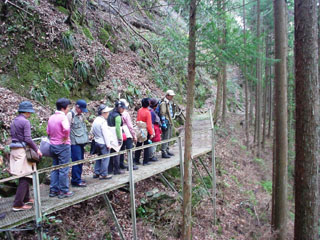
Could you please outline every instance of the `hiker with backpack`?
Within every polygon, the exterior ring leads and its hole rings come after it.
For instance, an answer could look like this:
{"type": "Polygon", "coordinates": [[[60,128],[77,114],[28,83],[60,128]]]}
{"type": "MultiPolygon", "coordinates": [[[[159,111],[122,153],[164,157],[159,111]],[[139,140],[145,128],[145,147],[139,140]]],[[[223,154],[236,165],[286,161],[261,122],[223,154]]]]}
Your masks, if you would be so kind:
{"type": "MultiPolygon", "coordinates": [[[[159,107],[159,113],[161,122],[162,136],[162,140],[170,139],[172,137],[173,119],[174,114],[173,109],[173,103],[172,101],[175,95],[174,91],[169,89],[166,93],[166,95],[162,100],[159,107]]],[[[169,143],[163,143],[161,147],[162,154],[162,158],[169,158],[175,155],[169,151],[169,143]]]]}
{"type": "MultiPolygon", "coordinates": [[[[161,140],[161,132],[162,134],[161,127],[161,123],[159,115],[154,111],[157,109],[159,101],[157,99],[153,98],[150,101],[150,105],[149,109],[151,113],[153,127],[155,136],[150,140],[154,143],[155,142],[160,142],[161,140]]],[[[158,161],[157,157],[155,155],[157,146],[152,146],[154,147],[150,147],[150,152],[149,161],[158,161]]]]}
{"type": "MultiPolygon", "coordinates": [[[[149,108],[150,102],[149,98],[143,98],[141,102],[142,103],[142,107],[138,110],[137,119],[137,125],[141,127],[138,128],[142,129],[143,128],[147,130],[147,135],[142,138],[144,140],[138,140],[136,147],[139,147],[143,145],[148,145],[151,140],[154,136],[154,132],[152,127],[152,123],[151,114],[149,108]]],[[[144,154],[143,165],[149,165],[149,148],[145,148],[144,150],[144,154]]],[[[141,165],[140,160],[141,151],[143,150],[136,150],[135,153],[134,163],[137,165],[141,165]]]]}
{"type": "MultiPolygon", "coordinates": [[[[108,118],[107,119],[108,126],[109,126],[114,139],[116,139],[116,142],[112,141],[111,144],[111,153],[119,152],[123,143],[123,141],[122,128],[123,124],[121,116],[125,109],[127,108],[123,102],[119,101],[117,101],[114,108],[109,114],[108,118]]],[[[120,169],[120,157],[121,156],[118,155],[111,157],[108,170],[108,174],[112,174],[116,175],[125,173],[120,169]]]]}
{"type": "Polygon", "coordinates": [[[10,173],[15,176],[23,175],[30,173],[30,175],[23,177],[19,177],[19,182],[14,201],[13,206],[13,211],[22,211],[31,209],[34,201],[30,196],[29,187],[32,182],[32,178],[31,173],[36,170],[36,163],[28,161],[27,156],[27,147],[32,148],[38,155],[39,157],[43,156],[41,152],[33,141],[31,137],[31,125],[29,119],[31,114],[35,112],[32,105],[30,101],[25,101],[20,103],[18,111],[19,115],[12,121],[10,128],[11,135],[12,139],[12,143],[10,145],[10,173]]]}
{"type": "MultiPolygon", "coordinates": [[[[125,111],[121,114],[123,125],[123,134],[125,137],[123,140],[123,145],[122,143],[121,151],[125,150],[126,149],[132,149],[133,147],[133,142],[137,143],[137,139],[136,134],[134,130],[131,117],[126,108],[125,111]]],[[[128,169],[128,167],[124,162],[124,154],[120,155],[120,168],[123,169],[128,169]]],[[[129,106],[129,104],[126,99],[120,99],[121,102],[123,102],[127,109],[129,106]]],[[[137,170],[138,168],[134,163],[133,166],[133,170],[137,170]]]]}
{"type": "MultiPolygon", "coordinates": [[[[72,162],[78,161],[84,159],[84,148],[88,141],[88,133],[85,121],[84,113],[88,112],[87,108],[87,104],[85,100],[79,99],[81,100],[77,100],[75,107],[69,112],[68,111],[67,117],[69,121],[70,125],[71,152],[72,162]]],[[[72,186],[77,187],[85,187],[87,186],[84,180],[81,179],[83,164],[79,164],[72,167],[72,174],[71,182],[72,186]]]]}
{"type": "MultiPolygon", "coordinates": [[[[92,125],[91,132],[94,137],[95,152],[98,156],[108,154],[110,153],[111,145],[111,140],[112,136],[107,123],[107,119],[109,115],[109,113],[112,109],[103,104],[101,104],[98,109],[98,117],[96,117],[92,125]]],[[[108,169],[109,165],[110,157],[107,157],[102,159],[95,161],[93,178],[101,180],[106,180],[112,178],[112,174],[108,174],[108,169]]]]}

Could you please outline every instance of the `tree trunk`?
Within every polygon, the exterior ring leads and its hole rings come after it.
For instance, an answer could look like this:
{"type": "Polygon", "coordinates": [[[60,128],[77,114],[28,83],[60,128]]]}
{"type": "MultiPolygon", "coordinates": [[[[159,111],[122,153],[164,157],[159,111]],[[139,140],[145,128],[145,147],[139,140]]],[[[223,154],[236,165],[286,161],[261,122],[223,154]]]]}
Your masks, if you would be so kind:
{"type": "Polygon", "coordinates": [[[189,27],[189,45],[188,68],[188,74],[187,97],[186,119],[185,126],[185,141],[184,164],[184,175],[183,198],[183,221],[182,234],[181,239],[186,240],[192,240],[192,217],[191,213],[192,207],[192,146],[192,119],[194,104],[195,81],[196,67],[196,6],[196,0],[191,0],[190,4],[189,27]]]}
{"type": "Polygon", "coordinates": [[[305,239],[318,239],[318,160],[318,137],[317,133],[319,106],[318,60],[318,50],[317,7],[317,1],[311,0],[295,0],[295,62],[296,102],[296,148],[295,171],[295,218],[294,237],[296,240],[305,239]]]}
{"type": "MultiPolygon", "coordinates": [[[[258,44],[257,48],[258,56],[256,66],[257,87],[257,95],[256,100],[257,98],[256,109],[256,133],[257,151],[257,155],[258,159],[260,157],[261,147],[261,91],[262,93],[261,87],[262,83],[261,58],[261,47],[259,43],[258,44]]],[[[260,37],[261,27],[260,4],[260,0],[257,0],[257,39],[261,38],[260,37]]]]}
{"type": "MultiPolygon", "coordinates": [[[[269,79],[269,64],[268,59],[265,63],[265,73],[263,97],[264,97],[263,106],[263,119],[262,138],[262,147],[264,150],[265,145],[266,135],[267,112],[268,98],[268,91],[269,83],[268,85],[269,79]]],[[[266,44],[265,49],[266,51],[265,54],[267,60],[269,57],[269,51],[270,51],[269,47],[269,43],[268,28],[266,31],[265,46],[266,44]]]]}
{"type": "Polygon", "coordinates": [[[222,81],[223,81],[222,77],[222,73],[223,72],[219,71],[217,79],[217,90],[215,106],[213,120],[214,120],[214,124],[216,124],[220,116],[220,112],[222,96],[222,81]]]}
{"type": "Polygon", "coordinates": [[[275,55],[275,59],[280,60],[275,63],[275,102],[274,106],[275,120],[275,134],[274,161],[276,165],[274,181],[273,185],[274,189],[273,199],[274,205],[274,210],[272,211],[274,215],[273,219],[274,221],[272,226],[274,231],[276,232],[276,239],[286,239],[287,227],[287,188],[288,144],[288,117],[287,94],[287,30],[286,7],[286,0],[274,0],[274,17],[275,55]]]}
{"type": "MultiPolygon", "coordinates": [[[[222,114],[222,120],[224,124],[225,122],[225,120],[227,108],[227,66],[225,61],[223,64],[223,76],[222,74],[223,80],[223,95],[222,114]]],[[[223,16],[223,48],[225,51],[226,47],[227,39],[226,18],[225,12],[226,10],[226,2],[227,1],[223,0],[223,5],[222,10],[223,12],[221,16],[223,16]]]]}
{"type": "MultiPolygon", "coordinates": [[[[269,81],[268,85],[269,83],[269,90],[268,88],[269,92],[268,91],[269,99],[269,106],[268,104],[269,109],[268,114],[269,119],[268,122],[268,138],[272,137],[271,136],[272,125],[273,115],[272,107],[273,105],[273,94],[272,96],[273,89],[272,78],[270,77],[269,81]]],[[[270,64],[269,72],[270,70],[270,76],[272,72],[273,71],[271,66],[270,64]]]]}
{"type": "MultiPolygon", "coordinates": [[[[247,72],[247,68],[245,64],[244,66],[244,74],[243,72],[245,83],[245,122],[245,127],[246,141],[246,145],[248,151],[249,149],[249,110],[248,97],[249,99],[248,92],[248,87],[247,72]]],[[[244,49],[246,49],[246,15],[245,4],[245,0],[243,0],[243,26],[244,44],[244,49]]]]}

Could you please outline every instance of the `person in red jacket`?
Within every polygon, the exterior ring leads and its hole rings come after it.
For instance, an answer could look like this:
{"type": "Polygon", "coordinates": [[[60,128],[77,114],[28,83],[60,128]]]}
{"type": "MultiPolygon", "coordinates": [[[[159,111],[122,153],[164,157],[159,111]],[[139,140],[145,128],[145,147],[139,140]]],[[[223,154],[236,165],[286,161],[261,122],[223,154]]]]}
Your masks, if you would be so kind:
{"type": "MultiPolygon", "coordinates": [[[[147,127],[148,137],[146,141],[137,143],[137,147],[142,146],[143,144],[145,145],[149,144],[150,138],[151,140],[154,136],[154,132],[152,127],[152,123],[151,114],[149,108],[150,103],[149,102],[149,98],[143,98],[141,102],[142,104],[142,108],[139,109],[137,115],[137,122],[140,121],[145,122],[147,127]]],[[[144,151],[144,156],[143,165],[149,165],[149,148],[145,148],[144,151]]],[[[135,157],[134,161],[138,166],[140,163],[139,159],[140,161],[141,150],[137,150],[135,153],[135,157]]]]}
{"type": "MultiPolygon", "coordinates": [[[[154,98],[151,98],[150,101],[150,105],[149,109],[151,113],[152,121],[155,137],[150,140],[153,142],[160,142],[161,140],[161,132],[162,134],[161,127],[161,123],[160,118],[156,112],[155,111],[158,105],[158,100],[154,98]]],[[[150,156],[149,161],[158,161],[157,157],[155,156],[156,150],[157,147],[155,146],[151,147],[150,146],[149,158],[150,156]]]]}

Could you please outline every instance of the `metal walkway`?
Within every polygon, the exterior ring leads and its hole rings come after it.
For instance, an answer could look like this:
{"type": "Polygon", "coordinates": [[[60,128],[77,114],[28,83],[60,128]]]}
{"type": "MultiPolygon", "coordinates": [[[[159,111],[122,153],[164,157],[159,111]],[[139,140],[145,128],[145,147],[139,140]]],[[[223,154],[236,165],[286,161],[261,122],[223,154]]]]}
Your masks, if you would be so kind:
{"type": "MultiPolygon", "coordinates": [[[[132,170],[132,156],[133,150],[146,148],[145,146],[125,151],[128,155],[129,170],[121,175],[114,175],[112,179],[108,180],[103,180],[94,179],[90,176],[85,177],[87,184],[87,188],[74,188],[70,187],[75,194],[73,197],[61,199],[49,197],[49,185],[39,184],[39,174],[50,172],[55,169],[74,165],[81,163],[93,162],[104,157],[101,156],[76,162],[49,168],[39,170],[33,173],[33,193],[35,201],[35,205],[31,210],[19,212],[12,212],[13,197],[0,199],[0,212],[6,212],[6,219],[0,220],[0,231],[4,231],[8,229],[13,228],[33,220],[36,220],[38,227],[41,227],[41,223],[43,214],[49,214],[68,207],[86,200],[106,193],[113,190],[120,188],[129,184],[130,188],[131,202],[131,207],[135,219],[134,188],[134,183],[141,181],[150,177],[161,173],[169,169],[179,165],[183,168],[183,137],[177,137],[163,142],[175,141],[177,143],[171,148],[175,156],[168,159],[160,159],[158,161],[146,166],[139,166],[139,169],[135,171],[132,170]]],[[[214,130],[210,125],[210,120],[203,119],[198,127],[194,129],[195,135],[192,150],[193,159],[212,151],[212,135],[209,133],[214,130]]],[[[134,218],[133,227],[135,232],[135,220],[134,218]]],[[[158,145],[161,143],[155,143],[151,145],[158,145]]],[[[118,153],[108,155],[115,155],[120,153],[118,153]]],[[[183,178],[183,170],[181,174],[183,178]]]]}

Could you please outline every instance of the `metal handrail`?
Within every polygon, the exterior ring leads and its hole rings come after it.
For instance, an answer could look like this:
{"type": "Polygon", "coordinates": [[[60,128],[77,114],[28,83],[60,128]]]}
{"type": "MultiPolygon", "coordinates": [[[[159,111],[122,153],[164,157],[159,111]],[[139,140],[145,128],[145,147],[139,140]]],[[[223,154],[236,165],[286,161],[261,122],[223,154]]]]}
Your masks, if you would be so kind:
{"type": "MultiPolygon", "coordinates": [[[[40,174],[53,171],[53,170],[57,170],[62,168],[69,167],[85,163],[91,163],[102,159],[107,157],[111,157],[121,155],[127,153],[127,150],[123,150],[123,151],[112,153],[101,155],[97,157],[93,157],[64,164],[62,164],[45,168],[41,169],[17,176],[14,176],[3,179],[0,180],[0,183],[2,183],[10,181],[31,175],[37,171],[39,175],[40,174]]],[[[174,137],[169,139],[154,143],[137,147],[132,148],[132,151],[143,150],[143,149],[169,142],[176,141],[178,140],[178,137],[174,137]]]]}

